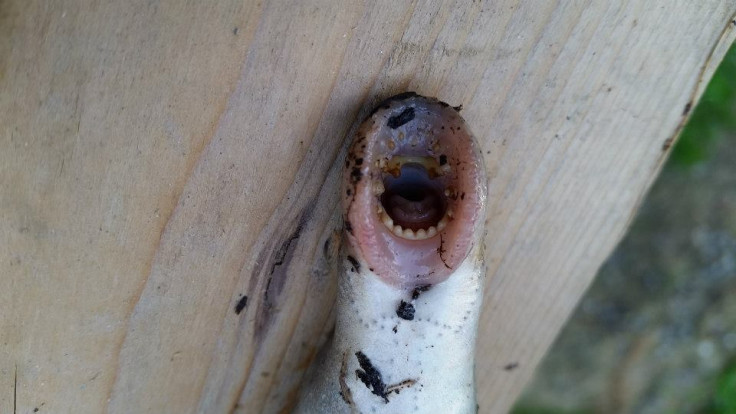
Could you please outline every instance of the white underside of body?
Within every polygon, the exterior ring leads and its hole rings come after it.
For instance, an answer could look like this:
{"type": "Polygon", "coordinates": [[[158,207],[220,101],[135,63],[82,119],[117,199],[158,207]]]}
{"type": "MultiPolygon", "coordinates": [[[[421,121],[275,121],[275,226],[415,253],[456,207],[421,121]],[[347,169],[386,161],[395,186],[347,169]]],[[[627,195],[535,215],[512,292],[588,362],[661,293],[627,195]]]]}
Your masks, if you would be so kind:
{"type": "Polygon", "coordinates": [[[361,268],[356,269],[350,260],[345,260],[345,274],[341,276],[337,307],[337,317],[334,338],[315,363],[304,384],[301,399],[295,413],[475,413],[474,355],[478,317],[481,304],[483,272],[479,249],[476,245],[462,264],[447,280],[419,293],[417,299],[412,299],[412,289],[401,289],[385,283],[368,269],[367,264],[358,259],[361,268]],[[396,314],[402,300],[414,307],[414,320],[403,319],[396,314]],[[380,374],[380,381],[366,384],[365,377],[371,377],[367,364],[380,374]],[[357,353],[364,355],[362,365],[357,353]],[[356,372],[364,373],[363,380],[356,372]]]}

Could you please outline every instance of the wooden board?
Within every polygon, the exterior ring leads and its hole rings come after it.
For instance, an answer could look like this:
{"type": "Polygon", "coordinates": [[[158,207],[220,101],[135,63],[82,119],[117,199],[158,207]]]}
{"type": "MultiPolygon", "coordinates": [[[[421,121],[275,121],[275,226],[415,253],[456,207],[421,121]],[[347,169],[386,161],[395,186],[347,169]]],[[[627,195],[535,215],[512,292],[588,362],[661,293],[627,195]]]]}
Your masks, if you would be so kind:
{"type": "Polygon", "coordinates": [[[150,413],[289,412],[303,373],[329,328],[337,275],[312,272],[314,262],[334,259],[341,229],[336,207],[339,166],[351,133],[375,103],[395,93],[412,90],[464,106],[463,114],[481,141],[491,179],[486,245],[488,276],[477,366],[481,412],[506,412],[604,259],[620,238],[695,101],[735,34],[734,3],[717,1],[541,2],[526,1],[370,2],[289,1],[151,2],[4,0],[0,10],[0,412],[150,413]]]}

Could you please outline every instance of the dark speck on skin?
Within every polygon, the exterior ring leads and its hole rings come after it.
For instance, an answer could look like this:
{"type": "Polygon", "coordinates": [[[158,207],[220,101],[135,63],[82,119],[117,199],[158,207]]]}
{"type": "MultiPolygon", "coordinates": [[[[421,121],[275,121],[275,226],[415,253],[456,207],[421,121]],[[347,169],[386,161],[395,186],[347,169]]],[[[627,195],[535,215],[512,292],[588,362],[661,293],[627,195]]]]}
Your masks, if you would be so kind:
{"type": "Polygon", "coordinates": [[[422,285],[415,288],[412,293],[412,298],[413,300],[417,299],[420,295],[420,294],[429,290],[432,286],[431,284],[426,284],[428,285],[422,285]]]}
{"type": "Polygon", "coordinates": [[[353,267],[353,271],[358,272],[360,271],[360,264],[353,256],[349,255],[348,254],[347,258],[350,262],[353,267]]]}
{"type": "Polygon", "coordinates": [[[369,358],[365,354],[360,351],[355,353],[361,369],[356,370],[356,376],[364,383],[366,387],[370,389],[372,393],[382,398],[387,403],[389,402],[386,390],[386,385],[383,381],[381,373],[373,366],[369,358]]]}
{"type": "Polygon", "coordinates": [[[415,313],[415,309],[413,305],[402,300],[399,306],[396,311],[396,315],[403,319],[408,320],[413,320],[415,313]]]}
{"type": "Polygon", "coordinates": [[[415,111],[413,107],[409,107],[403,111],[398,115],[392,117],[388,119],[387,126],[391,128],[391,129],[395,129],[411,121],[415,118],[415,111]]]}
{"type": "Polygon", "coordinates": [[[352,169],[351,174],[351,180],[353,183],[357,183],[362,177],[362,171],[360,170],[361,169],[356,167],[352,169]]]}

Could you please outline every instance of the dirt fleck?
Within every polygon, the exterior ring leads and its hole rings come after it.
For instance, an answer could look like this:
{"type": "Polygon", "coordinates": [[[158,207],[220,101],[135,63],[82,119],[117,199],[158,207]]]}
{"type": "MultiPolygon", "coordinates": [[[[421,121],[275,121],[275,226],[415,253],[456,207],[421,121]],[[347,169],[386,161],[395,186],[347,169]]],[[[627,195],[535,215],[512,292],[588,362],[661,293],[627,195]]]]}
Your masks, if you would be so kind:
{"type": "Polygon", "coordinates": [[[365,354],[360,351],[355,353],[361,369],[356,370],[356,376],[364,383],[366,387],[370,389],[373,394],[381,397],[387,404],[389,401],[386,390],[386,385],[383,381],[381,373],[373,366],[369,358],[365,354]]]}
{"type": "Polygon", "coordinates": [[[412,304],[402,300],[399,305],[396,311],[397,316],[403,319],[408,320],[413,320],[415,313],[415,309],[412,304]]]}
{"type": "Polygon", "coordinates": [[[359,167],[354,167],[351,172],[350,176],[353,183],[356,183],[360,181],[362,177],[362,172],[359,167]]]}
{"type": "Polygon", "coordinates": [[[349,255],[348,254],[347,258],[350,262],[353,267],[352,271],[357,272],[361,271],[360,270],[360,264],[353,256],[349,255]]]}
{"type": "Polygon", "coordinates": [[[432,286],[431,284],[427,284],[425,285],[421,285],[415,288],[412,292],[412,300],[416,300],[420,295],[420,294],[429,290],[432,286]]]}
{"type": "Polygon", "coordinates": [[[396,129],[401,126],[406,124],[411,121],[415,118],[415,111],[413,107],[409,107],[403,111],[398,115],[389,118],[387,124],[388,127],[392,129],[396,129]]]}
{"type": "Polygon", "coordinates": [[[248,297],[246,296],[242,296],[239,300],[235,307],[235,313],[239,315],[246,307],[247,305],[248,297]]]}
{"type": "Polygon", "coordinates": [[[685,106],[683,110],[682,116],[686,116],[690,111],[692,108],[693,101],[689,101],[685,106]]]}
{"type": "Polygon", "coordinates": [[[504,370],[507,371],[512,371],[519,367],[519,363],[515,362],[511,362],[504,366],[504,370]]]}
{"type": "Polygon", "coordinates": [[[662,146],[662,151],[667,151],[672,145],[674,141],[675,137],[668,137],[664,142],[662,146]]]}
{"type": "Polygon", "coordinates": [[[402,389],[408,388],[416,384],[417,380],[413,379],[407,379],[395,384],[391,385],[386,388],[386,392],[387,394],[393,392],[397,394],[399,394],[402,389]]]}

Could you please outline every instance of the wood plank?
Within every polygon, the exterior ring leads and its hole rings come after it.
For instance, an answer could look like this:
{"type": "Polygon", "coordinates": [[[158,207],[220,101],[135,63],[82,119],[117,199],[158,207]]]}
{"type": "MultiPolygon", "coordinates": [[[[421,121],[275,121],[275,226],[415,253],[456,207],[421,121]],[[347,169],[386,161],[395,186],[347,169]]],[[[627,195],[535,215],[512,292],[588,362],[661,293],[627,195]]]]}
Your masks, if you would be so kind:
{"type": "Polygon", "coordinates": [[[459,105],[484,149],[491,179],[486,248],[488,277],[477,367],[482,412],[504,412],[509,408],[605,257],[622,235],[638,203],[663,162],[674,137],[735,34],[736,5],[713,0],[697,2],[631,1],[625,3],[433,2],[226,1],[210,3],[69,0],[52,2],[9,0],[0,3],[0,211],[0,410],[67,412],[286,412],[293,402],[304,371],[329,329],[337,274],[313,273],[314,263],[335,260],[341,225],[336,207],[339,166],[351,133],[378,100],[409,89],[459,105]]]}

